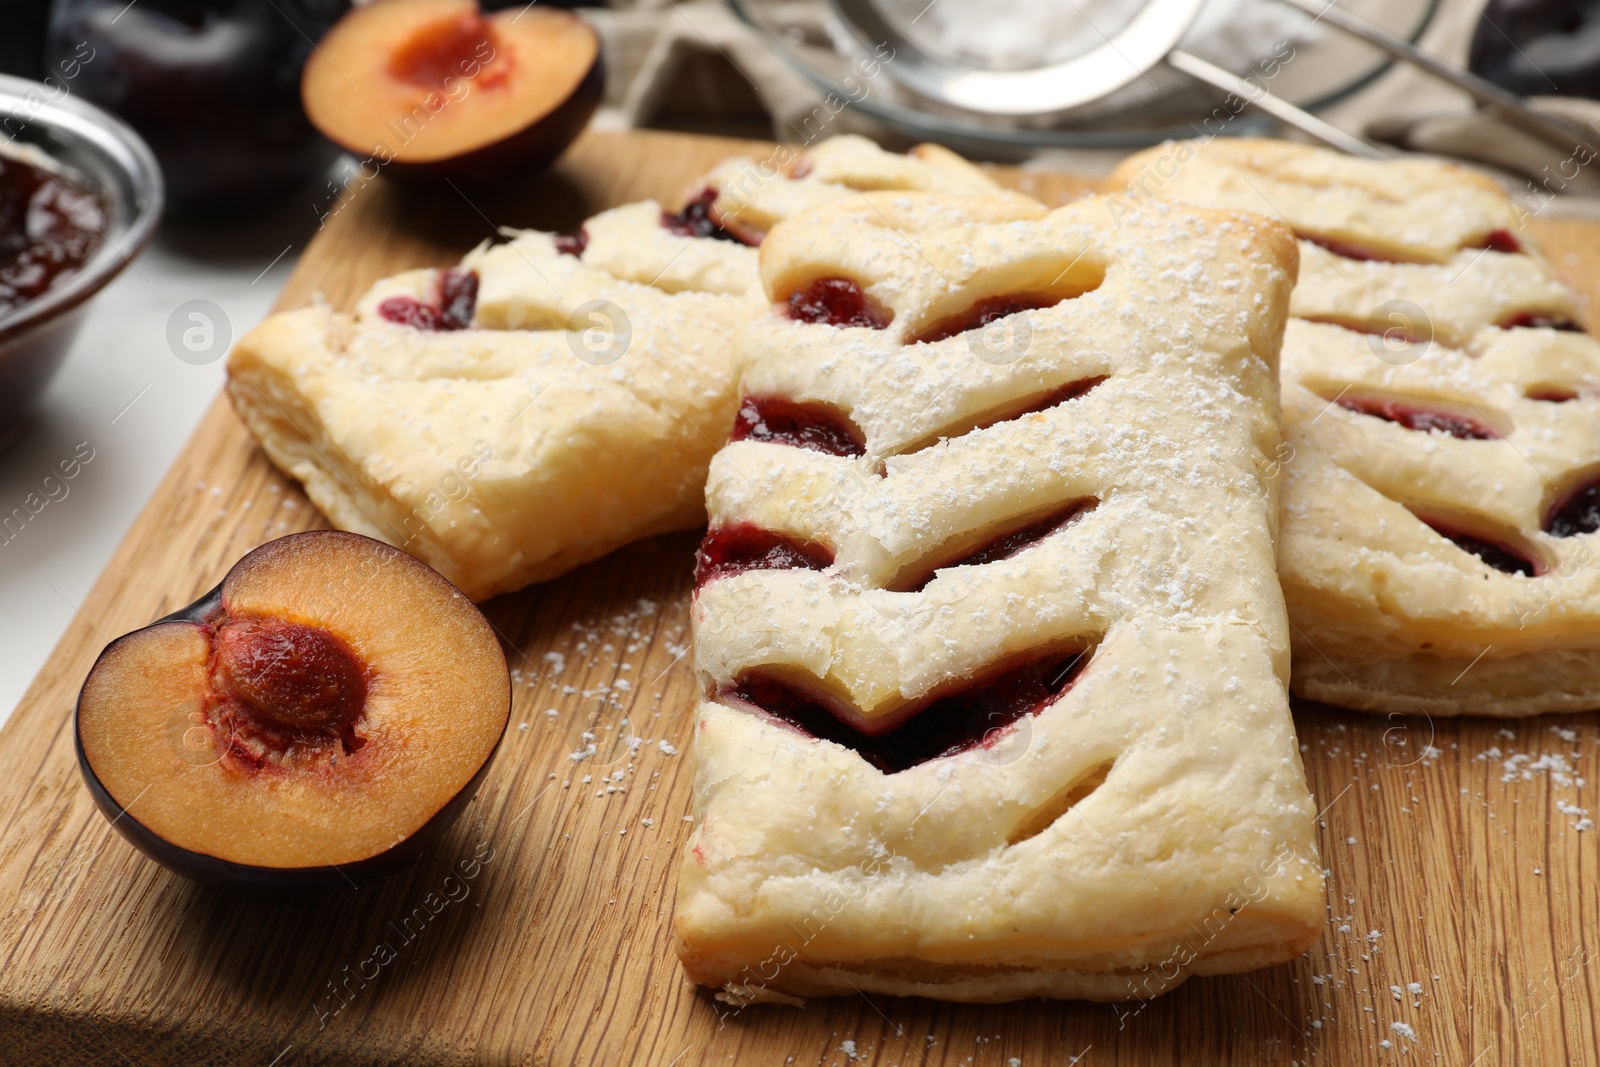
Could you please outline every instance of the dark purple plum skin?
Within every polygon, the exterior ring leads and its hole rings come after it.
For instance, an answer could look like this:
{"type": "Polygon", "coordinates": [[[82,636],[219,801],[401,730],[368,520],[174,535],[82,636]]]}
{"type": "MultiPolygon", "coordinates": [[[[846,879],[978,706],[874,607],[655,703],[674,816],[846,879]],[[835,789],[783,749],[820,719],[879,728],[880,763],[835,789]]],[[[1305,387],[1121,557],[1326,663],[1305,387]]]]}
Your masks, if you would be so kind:
{"type": "MultiPolygon", "coordinates": [[[[113,798],[98,777],[85,752],[81,739],[79,705],[74,706],[74,743],[79,770],[100,811],[130,844],[169,871],[201,884],[231,890],[263,894],[283,894],[355,887],[390,876],[408,867],[437,846],[478,791],[503,740],[505,725],[475,775],[414,834],[386,851],[349,864],[286,868],[263,867],[237,863],[176,846],[137,820],[113,798]]],[[[94,667],[117,645],[154,626],[175,622],[202,623],[220,607],[224,581],[192,604],[106,645],[94,667]]]]}

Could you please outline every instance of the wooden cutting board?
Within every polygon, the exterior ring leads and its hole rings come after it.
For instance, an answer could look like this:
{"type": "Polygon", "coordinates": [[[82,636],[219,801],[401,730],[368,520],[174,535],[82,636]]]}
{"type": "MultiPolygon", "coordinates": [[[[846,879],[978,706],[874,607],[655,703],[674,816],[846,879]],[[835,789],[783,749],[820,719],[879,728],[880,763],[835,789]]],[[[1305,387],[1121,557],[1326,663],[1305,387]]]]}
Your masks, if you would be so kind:
{"type": "MultiPolygon", "coordinates": [[[[277,475],[219,399],[134,525],[0,739],[0,1064],[153,1064],[885,1064],[1396,1064],[1600,1063],[1600,832],[1575,827],[1600,805],[1600,730],[1591,714],[1501,724],[1371,716],[1307,706],[1296,712],[1307,770],[1322,812],[1320,845],[1328,873],[1328,922],[1321,943],[1295,963],[1246,975],[1194,980],[1155,1002],[1117,1006],[1040,1002],[978,1007],[868,996],[732,1012],[684,980],[668,937],[677,857],[687,832],[692,669],[685,654],[693,533],[641,542],[557,581],[488,603],[516,676],[512,724],[486,784],[440,852],[406,874],[364,889],[295,899],[253,899],[193,886],[134,853],[95,810],[73,764],[71,714],[78,684],[105,642],[196,598],[248,549],[278,535],[324,525],[293,484],[277,475]],[[486,856],[474,878],[461,878],[458,862],[486,856]],[[599,754],[575,763],[589,731],[599,754]]],[[[572,231],[586,214],[648,195],[676,203],[696,176],[727,155],[763,147],[697,136],[587,134],[551,172],[508,194],[411,193],[380,180],[353,192],[303,257],[279,304],[299,307],[318,293],[344,307],[374,279],[406,267],[449,263],[500,224],[572,231]]],[[[1600,294],[1600,227],[1538,222],[1546,250],[1588,295],[1600,294]]],[[[1052,204],[1082,193],[1087,180],[1003,173],[1052,204]]]]}

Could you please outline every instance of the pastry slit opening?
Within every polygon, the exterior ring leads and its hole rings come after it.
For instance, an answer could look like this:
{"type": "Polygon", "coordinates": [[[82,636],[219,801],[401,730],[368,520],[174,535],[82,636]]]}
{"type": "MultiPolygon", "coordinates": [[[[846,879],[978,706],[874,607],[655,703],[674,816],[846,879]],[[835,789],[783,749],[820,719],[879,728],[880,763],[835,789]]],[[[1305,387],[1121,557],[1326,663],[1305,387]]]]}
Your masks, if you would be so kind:
{"type": "Polygon", "coordinates": [[[731,441],[751,440],[793,446],[840,457],[856,457],[865,453],[865,436],[846,414],[833,406],[822,402],[797,401],[777,396],[746,396],[741,403],[730,437],[731,441]]]}
{"type": "Polygon", "coordinates": [[[1346,388],[1324,398],[1346,410],[1390,422],[1412,431],[1445,434],[1461,440],[1500,440],[1511,430],[1510,418],[1502,413],[1490,414],[1474,404],[1470,412],[1433,400],[1412,400],[1367,392],[1357,393],[1346,388]]]}
{"type": "Polygon", "coordinates": [[[659,223],[663,228],[676,235],[696,238],[722,240],[739,244],[759,244],[759,241],[747,241],[741,236],[725,227],[715,210],[715,203],[719,195],[717,187],[707,186],[678,212],[662,211],[659,223]]]}
{"type": "Polygon", "coordinates": [[[1106,380],[1108,376],[1101,375],[1067,382],[1042,392],[1032,394],[943,427],[891,453],[895,455],[910,455],[934,446],[942,441],[951,440],[1004,423],[1049,410],[1087,394],[1106,380]]]}
{"type": "Polygon", "coordinates": [[[1032,310],[1039,310],[1053,306],[1063,298],[1044,293],[987,296],[978,300],[965,310],[936,321],[912,339],[911,344],[932,344],[970,331],[984,330],[989,326],[1013,315],[1032,310]]]}
{"type": "Polygon", "coordinates": [[[857,281],[843,277],[820,277],[792,292],[786,299],[788,316],[796,322],[829,325],[842,328],[867,328],[883,331],[892,320],[892,314],[867,295],[857,281]]]}
{"type": "Polygon", "coordinates": [[[803,538],[766,529],[751,523],[741,523],[730,526],[709,529],[697,552],[694,578],[696,591],[716,579],[756,570],[776,570],[797,569],[824,570],[833,563],[834,552],[826,546],[803,538]]]}
{"type": "Polygon", "coordinates": [[[1579,399],[1580,395],[1577,390],[1556,384],[1540,384],[1527,387],[1523,395],[1528,399],[1541,402],[1556,403],[1564,403],[1579,399]]]}
{"type": "Polygon", "coordinates": [[[1302,321],[1341,328],[1352,332],[1381,338],[1390,345],[1421,345],[1432,340],[1431,324],[1424,320],[1413,320],[1398,313],[1391,313],[1387,319],[1380,319],[1375,316],[1364,318],[1331,315],[1321,316],[1310,315],[1297,317],[1302,321]]]}
{"type": "Polygon", "coordinates": [[[1090,768],[1026,816],[1007,836],[1007,845],[1015,845],[1039,835],[1053,825],[1094,792],[1104,783],[1115,763],[1115,759],[1108,759],[1090,768]]]}
{"type": "Polygon", "coordinates": [[[1543,530],[1552,536],[1565,538],[1593,533],[1600,528],[1600,471],[1591,470],[1575,481],[1555,502],[1544,517],[1543,530]]]}
{"type": "Polygon", "coordinates": [[[439,272],[436,279],[436,291],[434,301],[425,303],[411,296],[395,296],[381,301],[376,310],[379,317],[390,322],[420,330],[433,332],[462,330],[472,326],[478,297],[479,279],[475,271],[450,268],[439,272]]]}
{"type": "Polygon", "coordinates": [[[1584,332],[1583,327],[1568,315],[1557,312],[1527,310],[1514,313],[1498,321],[1496,325],[1503,329],[1532,328],[1542,328],[1565,332],[1584,332]]]}
{"type": "Polygon", "coordinates": [[[977,566],[1009,559],[1073,523],[1095,508],[1099,502],[1094,498],[1083,498],[1065,504],[1042,516],[1022,517],[1001,533],[979,531],[953,543],[948,543],[931,555],[911,564],[884,587],[890,592],[916,592],[922,590],[943,570],[965,566],[977,566]]]}
{"type": "Polygon", "coordinates": [[[1031,735],[1019,732],[1037,714],[1063,696],[1075,683],[1093,656],[1093,646],[1076,646],[1037,651],[953,688],[946,688],[891,715],[898,722],[879,733],[869,734],[843,719],[839,702],[812,690],[809,686],[764,670],[749,671],[714,696],[733,706],[742,706],[803,736],[833,742],[851,750],[884,774],[895,774],[934,760],[981,748],[1010,760],[1026,752],[1031,735]]]}
{"type": "Polygon", "coordinates": [[[1545,568],[1539,559],[1528,549],[1513,543],[1509,537],[1479,531],[1470,531],[1455,521],[1424,514],[1412,509],[1417,518],[1434,531],[1468,554],[1475,556],[1487,566],[1507,574],[1531,578],[1541,575],[1545,568]]]}

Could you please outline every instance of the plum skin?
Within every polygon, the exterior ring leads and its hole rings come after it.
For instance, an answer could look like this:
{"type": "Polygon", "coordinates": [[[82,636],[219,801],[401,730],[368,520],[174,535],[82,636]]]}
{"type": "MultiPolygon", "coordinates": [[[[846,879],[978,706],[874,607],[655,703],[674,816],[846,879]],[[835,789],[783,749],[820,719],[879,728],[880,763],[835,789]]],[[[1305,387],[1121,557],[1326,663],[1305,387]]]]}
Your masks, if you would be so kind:
{"type": "MultiPolygon", "coordinates": [[[[174,845],[143,824],[116,801],[101,782],[87,756],[82,741],[80,708],[74,703],[74,745],[79,770],[101,813],[133,847],[165,868],[200,884],[230,890],[270,894],[352,888],[398,873],[435,848],[478,791],[504,738],[505,725],[473,777],[414,834],[383,852],[348,864],[287,868],[263,867],[225,860],[174,845]]],[[[194,603],[108,644],[94,666],[118,645],[152,627],[174,622],[203,624],[221,608],[222,582],[194,603]]]]}

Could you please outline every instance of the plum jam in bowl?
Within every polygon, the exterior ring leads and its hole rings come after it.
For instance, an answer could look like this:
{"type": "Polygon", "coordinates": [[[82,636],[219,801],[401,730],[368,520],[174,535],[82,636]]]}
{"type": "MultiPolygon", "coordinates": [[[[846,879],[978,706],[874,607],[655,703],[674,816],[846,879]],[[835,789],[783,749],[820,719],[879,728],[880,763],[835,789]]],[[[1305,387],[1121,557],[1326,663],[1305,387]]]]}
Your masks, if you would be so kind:
{"type": "Polygon", "coordinates": [[[121,121],[56,86],[0,75],[0,443],[38,400],[59,368],[83,320],[88,300],[111,280],[150,242],[161,213],[164,186],[158,166],[147,145],[121,121]]]}

